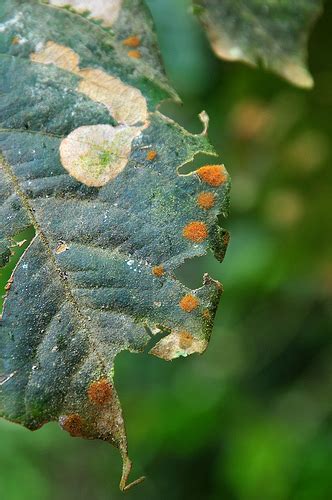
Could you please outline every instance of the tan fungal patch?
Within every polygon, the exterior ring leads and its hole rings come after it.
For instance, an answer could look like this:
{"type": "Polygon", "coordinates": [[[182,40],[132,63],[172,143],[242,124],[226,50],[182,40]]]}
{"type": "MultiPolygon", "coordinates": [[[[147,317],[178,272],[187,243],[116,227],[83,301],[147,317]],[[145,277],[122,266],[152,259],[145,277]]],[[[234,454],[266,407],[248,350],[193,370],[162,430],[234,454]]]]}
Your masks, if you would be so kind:
{"type": "Polygon", "coordinates": [[[129,36],[129,37],[123,40],[122,43],[124,45],[128,47],[134,48],[138,47],[141,43],[141,41],[139,37],[137,36],[129,36]]]}
{"type": "Polygon", "coordinates": [[[30,55],[31,61],[42,64],[53,64],[62,69],[74,73],[79,73],[79,57],[71,48],[55,43],[51,41],[48,41],[45,46],[38,51],[30,55]]]}
{"type": "Polygon", "coordinates": [[[100,187],[116,177],[125,167],[130,155],[132,142],[149,123],[149,115],[146,100],[140,90],[124,83],[118,78],[98,69],[79,69],[79,57],[71,48],[49,41],[40,50],[30,55],[31,61],[43,64],[53,64],[60,68],[73,73],[80,77],[77,90],[97,102],[104,104],[114,118],[120,125],[116,127],[109,125],[82,126],[71,132],[60,144],[60,156],[63,167],[77,180],[89,186],[100,187]]]}
{"type": "Polygon", "coordinates": [[[129,57],[136,59],[140,59],[141,57],[141,52],[138,50],[129,50],[131,51],[127,51],[129,52],[127,53],[129,57]]]}
{"type": "Polygon", "coordinates": [[[191,312],[198,307],[199,304],[199,300],[194,296],[190,294],[186,295],[180,300],[179,305],[181,309],[187,312],[191,312]]]}
{"type": "Polygon", "coordinates": [[[204,182],[208,184],[213,187],[218,187],[222,184],[227,180],[227,173],[224,165],[205,165],[197,170],[196,172],[200,179],[204,182]]]}
{"type": "Polygon", "coordinates": [[[87,392],[89,400],[94,403],[98,405],[103,405],[108,402],[112,399],[113,391],[112,385],[110,383],[106,378],[105,378],[92,382],[88,388],[87,392]]]}
{"type": "Polygon", "coordinates": [[[49,4],[60,7],[66,6],[70,6],[79,12],[84,12],[89,11],[90,17],[98,20],[102,20],[103,26],[108,27],[112,26],[118,18],[121,8],[122,0],[49,0],[49,4]]]}
{"type": "Polygon", "coordinates": [[[200,243],[204,241],[207,237],[208,236],[208,232],[207,227],[205,223],[200,221],[192,221],[185,226],[182,232],[183,236],[187,239],[195,243],[200,243]]]}
{"type": "Polygon", "coordinates": [[[207,210],[213,207],[215,203],[215,194],[210,192],[203,192],[199,194],[197,198],[197,204],[198,204],[200,208],[207,210]]]}
{"type": "Polygon", "coordinates": [[[79,127],[69,134],[60,144],[60,156],[62,164],[72,177],[89,186],[96,187],[102,186],[116,177],[126,166],[131,150],[132,141],[141,133],[141,128],[121,126],[115,127],[108,125],[92,125],[79,127]]]}
{"type": "Polygon", "coordinates": [[[59,418],[59,422],[62,428],[67,432],[73,437],[80,437],[83,435],[82,430],[83,424],[82,426],[82,421],[81,417],[77,414],[72,414],[70,415],[62,416],[59,418]]]}
{"type": "Polygon", "coordinates": [[[61,243],[60,241],[56,248],[55,252],[57,255],[63,253],[69,249],[68,245],[64,242],[62,241],[61,243]]]}
{"type": "Polygon", "coordinates": [[[148,112],[146,100],[140,90],[124,83],[117,77],[110,75],[103,70],[90,68],[82,69],[79,68],[79,57],[72,49],[49,40],[44,47],[37,52],[31,54],[30,58],[33,62],[37,62],[43,64],[53,64],[60,68],[71,72],[77,75],[81,78],[77,90],[97,102],[104,104],[107,108],[112,116],[121,124],[125,124],[131,126],[139,123],[146,127],[148,119],[148,112]]]}
{"type": "Polygon", "coordinates": [[[168,361],[176,358],[180,356],[186,356],[195,353],[202,353],[206,348],[208,344],[207,340],[200,340],[195,338],[188,332],[181,331],[183,332],[173,332],[163,338],[151,349],[149,353],[163,359],[168,361]]]}
{"type": "Polygon", "coordinates": [[[152,269],[152,274],[157,277],[162,277],[165,273],[164,267],[161,265],[159,266],[154,266],[152,269]]]}
{"type": "Polygon", "coordinates": [[[148,112],[146,100],[139,90],[122,82],[119,78],[109,75],[102,70],[94,69],[84,69],[79,72],[79,75],[82,79],[78,86],[78,90],[86,95],[90,98],[105,105],[109,109],[110,113],[119,123],[129,125],[134,125],[139,123],[146,124],[148,119],[148,112]]]}
{"type": "Polygon", "coordinates": [[[179,345],[181,349],[189,349],[192,345],[194,340],[192,335],[188,332],[184,331],[179,333],[179,345]]]}
{"type": "Polygon", "coordinates": [[[153,150],[150,151],[149,150],[146,156],[146,159],[149,161],[153,161],[157,156],[157,152],[153,150]]]}
{"type": "Polygon", "coordinates": [[[6,290],[4,291],[9,291],[12,285],[14,277],[13,279],[13,274],[8,280],[4,288],[6,290]]]}

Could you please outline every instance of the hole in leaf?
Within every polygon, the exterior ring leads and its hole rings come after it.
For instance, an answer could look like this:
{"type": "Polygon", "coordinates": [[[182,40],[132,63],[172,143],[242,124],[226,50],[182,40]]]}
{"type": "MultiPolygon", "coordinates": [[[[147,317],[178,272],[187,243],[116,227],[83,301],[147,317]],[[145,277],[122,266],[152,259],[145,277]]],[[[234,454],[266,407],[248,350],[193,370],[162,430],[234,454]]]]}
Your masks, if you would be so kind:
{"type": "Polygon", "coordinates": [[[212,255],[208,254],[200,257],[196,257],[191,259],[187,259],[180,267],[176,269],[175,273],[175,277],[183,284],[187,287],[193,290],[201,287],[203,283],[203,275],[207,268],[206,264],[210,263],[212,255]]]}
{"type": "Polygon", "coordinates": [[[207,165],[216,164],[218,163],[218,159],[219,158],[214,155],[210,155],[202,153],[197,153],[199,154],[196,154],[193,160],[184,164],[179,167],[178,166],[177,173],[180,175],[186,175],[190,173],[195,171],[201,167],[207,165]]]}
{"type": "Polygon", "coordinates": [[[167,336],[170,332],[170,330],[168,329],[159,329],[161,330],[155,333],[153,333],[150,329],[150,333],[151,338],[147,344],[144,350],[145,353],[149,353],[149,352],[163,337],[167,336]]]}
{"type": "Polygon", "coordinates": [[[23,254],[30,244],[35,234],[33,227],[32,226],[27,229],[19,233],[12,239],[13,243],[11,249],[11,255],[9,261],[0,271],[0,314],[2,314],[2,311],[4,300],[6,293],[6,287],[8,282],[19,260],[23,254]]]}

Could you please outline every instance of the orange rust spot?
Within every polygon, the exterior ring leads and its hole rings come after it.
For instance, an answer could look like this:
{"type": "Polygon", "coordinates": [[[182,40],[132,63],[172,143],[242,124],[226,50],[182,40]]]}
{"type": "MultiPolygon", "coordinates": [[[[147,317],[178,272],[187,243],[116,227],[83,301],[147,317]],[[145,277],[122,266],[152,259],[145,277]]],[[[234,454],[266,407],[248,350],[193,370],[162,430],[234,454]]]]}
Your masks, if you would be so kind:
{"type": "Polygon", "coordinates": [[[193,342],[193,336],[188,332],[184,331],[179,333],[179,347],[182,349],[186,349],[190,348],[193,342]]]}
{"type": "Polygon", "coordinates": [[[14,36],[11,43],[14,45],[18,45],[20,42],[20,38],[18,36],[14,36]]]}
{"type": "Polygon", "coordinates": [[[152,161],[157,157],[157,152],[153,150],[152,150],[147,153],[146,158],[147,160],[152,161]]]}
{"type": "Polygon", "coordinates": [[[102,405],[108,402],[112,397],[112,386],[106,378],[94,382],[89,385],[88,392],[88,396],[91,402],[96,403],[94,404],[102,405]]]}
{"type": "Polygon", "coordinates": [[[189,223],[184,227],[183,232],[183,236],[193,242],[198,243],[202,242],[207,238],[208,234],[208,232],[207,227],[205,223],[200,221],[194,221],[189,223]]]}
{"type": "Polygon", "coordinates": [[[196,172],[202,181],[214,187],[218,187],[225,182],[227,178],[227,174],[224,165],[205,165],[197,170],[196,172]]]}
{"type": "Polygon", "coordinates": [[[194,296],[189,294],[187,295],[186,295],[180,300],[179,305],[181,308],[182,309],[187,312],[190,312],[197,308],[199,304],[199,300],[194,296]]]}
{"type": "Polygon", "coordinates": [[[139,37],[137,36],[129,36],[129,37],[123,40],[122,42],[125,46],[134,48],[138,47],[141,43],[141,41],[139,37]]]}
{"type": "Polygon", "coordinates": [[[154,266],[152,269],[152,274],[157,277],[162,277],[165,273],[164,267],[161,265],[159,266],[154,266]]]}
{"type": "Polygon", "coordinates": [[[214,193],[208,192],[203,192],[199,194],[197,198],[197,202],[200,207],[207,210],[213,207],[215,203],[215,197],[214,193]]]}
{"type": "Polygon", "coordinates": [[[128,51],[128,56],[132,58],[139,59],[141,58],[141,52],[138,50],[132,50],[128,51]]]}
{"type": "Polygon", "coordinates": [[[81,437],[82,435],[82,421],[81,417],[77,414],[71,414],[60,419],[60,423],[63,429],[68,432],[71,436],[76,437],[81,437]]]}

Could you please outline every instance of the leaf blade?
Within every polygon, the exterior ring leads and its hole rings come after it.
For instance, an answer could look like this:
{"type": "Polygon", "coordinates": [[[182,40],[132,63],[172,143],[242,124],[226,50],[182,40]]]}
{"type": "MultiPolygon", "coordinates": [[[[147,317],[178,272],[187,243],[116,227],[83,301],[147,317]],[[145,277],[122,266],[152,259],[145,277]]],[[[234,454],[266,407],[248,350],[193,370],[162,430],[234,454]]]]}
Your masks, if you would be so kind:
{"type": "MultiPolygon", "coordinates": [[[[228,211],[229,178],[224,168],[218,165],[214,184],[196,174],[178,175],[177,168],[200,152],[216,155],[206,136],[206,123],[202,134],[192,135],[156,110],[158,103],[173,93],[154,57],[150,55],[153,44],[141,48],[143,61],[131,57],[122,42],[124,25],[113,24],[113,32],[74,12],[33,1],[6,0],[0,8],[0,87],[1,101],[0,124],[0,197],[1,242],[9,241],[19,231],[32,224],[37,234],[15,270],[0,324],[0,415],[35,430],[49,420],[57,420],[71,435],[107,440],[120,449],[124,465],[121,487],[125,489],[130,467],[122,412],[114,383],[114,359],[122,349],[140,353],[151,342],[151,333],[161,329],[168,338],[168,345],[152,348],[151,353],[167,359],[203,351],[207,345],[221,291],[219,284],[208,278],[199,290],[191,290],[175,279],[172,272],[186,259],[204,254],[210,246],[218,249],[217,255],[221,260],[226,247],[225,232],[215,231],[218,213],[228,211]],[[197,198],[203,187],[215,194],[208,210],[199,206],[197,198]],[[193,295],[195,307],[189,311],[180,306],[182,298],[193,295]],[[137,106],[133,115],[133,94],[137,106]],[[138,106],[137,97],[147,106],[138,106]]],[[[128,19],[128,1],[124,3],[124,18],[128,19]]]]}

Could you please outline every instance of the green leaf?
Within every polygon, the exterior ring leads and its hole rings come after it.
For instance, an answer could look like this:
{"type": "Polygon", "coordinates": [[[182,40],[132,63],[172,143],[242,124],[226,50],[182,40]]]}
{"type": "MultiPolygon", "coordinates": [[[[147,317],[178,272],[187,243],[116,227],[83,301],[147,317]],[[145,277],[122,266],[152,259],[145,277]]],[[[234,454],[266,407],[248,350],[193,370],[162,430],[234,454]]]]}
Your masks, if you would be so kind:
{"type": "Polygon", "coordinates": [[[252,65],[261,65],[267,69],[273,71],[298,86],[308,88],[312,87],[313,80],[306,67],[307,51],[307,43],[311,27],[321,11],[322,5],[320,0],[195,0],[195,11],[202,20],[214,51],[220,58],[232,61],[242,61],[252,65]]]}
{"type": "Polygon", "coordinates": [[[57,420],[71,435],[108,441],[120,449],[124,464],[120,488],[125,489],[130,467],[122,413],[114,382],[114,359],[120,351],[140,352],[145,350],[166,360],[204,351],[207,345],[221,291],[221,285],[205,275],[203,286],[196,290],[189,289],[174,277],[175,270],[187,259],[202,255],[211,247],[222,261],[228,241],[227,232],[218,226],[217,216],[228,211],[229,179],[223,165],[208,166],[184,176],[177,170],[200,152],[216,155],[206,136],[207,116],[202,112],[203,132],[195,136],[158,112],[157,106],[163,99],[176,96],[164,75],[149,14],[139,0],[102,2],[72,1],[71,8],[61,8],[62,0],[53,0],[48,4],[32,0],[3,0],[0,7],[0,238],[1,264],[5,265],[13,236],[33,225],[36,235],[20,260],[9,283],[0,328],[0,415],[35,430],[48,421],[57,420]],[[85,13],[85,5],[92,5],[92,12],[85,13]]]}

